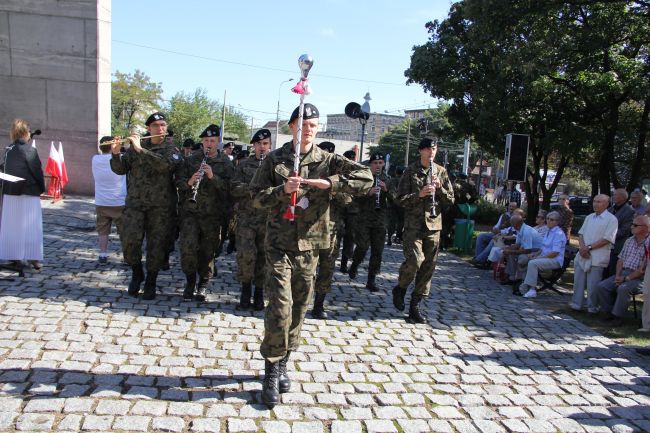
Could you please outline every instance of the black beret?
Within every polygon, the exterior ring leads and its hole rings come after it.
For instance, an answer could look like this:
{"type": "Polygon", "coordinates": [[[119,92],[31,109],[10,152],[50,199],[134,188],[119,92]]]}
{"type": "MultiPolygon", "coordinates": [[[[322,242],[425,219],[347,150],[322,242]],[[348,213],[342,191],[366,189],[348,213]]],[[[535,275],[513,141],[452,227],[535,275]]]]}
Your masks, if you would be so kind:
{"type": "Polygon", "coordinates": [[[227,142],[223,144],[223,148],[231,147],[235,148],[235,143],[231,141],[229,142],[227,142]]]}
{"type": "Polygon", "coordinates": [[[430,138],[423,138],[420,142],[418,146],[418,149],[437,147],[437,141],[435,141],[430,138]]]}
{"type": "Polygon", "coordinates": [[[326,141],[319,143],[318,147],[330,153],[334,153],[335,149],[335,144],[331,142],[327,141],[326,141]]]}
{"type": "Polygon", "coordinates": [[[370,162],[377,160],[380,160],[384,161],[384,155],[380,153],[372,153],[370,157],[370,162]]]}
{"type": "Polygon", "coordinates": [[[259,130],[255,133],[251,139],[250,143],[252,144],[258,141],[260,141],[271,137],[271,133],[268,129],[264,128],[259,130]]]}
{"type": "Polygon", "coordinates": [[[344,151],[343,156],[351,160],[355,160],[356,159],[356,155],[355,151],[351,150],[349,150],[345,152],[344,151]]]}
{"type": "Polygon", "coordinates": [[[194,140],[191,138],[187,138],[189,139],[185,139],[183,145],[184,148],[191,148],[194,144],[194,140]]]}
{"type": "Polygon", "coordinates": [[[249,150],[241,150],[237,153],[236,158],[238,160],[240,160],[248,157],[250,154],[249,150]]]}
{"type": "MultiPolygon", "coordinates": [[[[319,111],[314,105],[309,103],[305,103],[303,113],[303,119],[319,118],[319,111]]],[[[298,118],[299,114],[299,107],[296,107],[292,113],[290,118],[289,123],[291,123],[298,118]]]]}
{"type": "Polygon", "coordinates": [[[403,166],[397,166],[396,170],[396,174],[400,176],[404,173],[405,169],[403,166]]]}
{"type": "Polygon", "coordinates": [[[196,150],[202,149],[202,144],[199,140],[199,142],[195,142],[191,147],[193,151],[196,150]]]}
{"type": "Polygon", "coordinates": [[[111,136],[104,136],[100,139],[99,143],[101,144],[108,141],[113,141],[113,137],[111,136]]]}
{"type": "Polygon", "coordinates": [[[145,123],[146,126],[148,126],[152,123],[159,120],[166,120],[166,116],[161,112],[155,112],[150,115],[147,119],[145,123]]]}
{"type": "Polygon", "coordinates": [[[211,124],[207,127],[206,127],[199,137],[201,138],[208,137],[218,137],[220,134],[220,127],[214,124],[211,124]]]}

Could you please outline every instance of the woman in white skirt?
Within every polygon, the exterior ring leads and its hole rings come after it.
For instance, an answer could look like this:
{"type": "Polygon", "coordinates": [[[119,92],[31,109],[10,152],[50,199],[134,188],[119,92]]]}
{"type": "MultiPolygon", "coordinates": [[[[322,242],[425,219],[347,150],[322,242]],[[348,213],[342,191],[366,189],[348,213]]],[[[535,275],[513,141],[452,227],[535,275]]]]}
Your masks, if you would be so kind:
{"type": "Polygon", "coordinates": [[[36,270],[40,269],[43,258],[43,241],[42,216],[40,196],[45,190],[42,166],[36,149],[29,144],[30,132],[28,122],[18,119],[13,122],[10,132],[11,145],[6,148],[4,156],[3,173],[25,179],[17,182],[2,181],[2,215],[0,223],[0,260],[11,260],[16,267],[22,268],[27,260],[36,270]]]}

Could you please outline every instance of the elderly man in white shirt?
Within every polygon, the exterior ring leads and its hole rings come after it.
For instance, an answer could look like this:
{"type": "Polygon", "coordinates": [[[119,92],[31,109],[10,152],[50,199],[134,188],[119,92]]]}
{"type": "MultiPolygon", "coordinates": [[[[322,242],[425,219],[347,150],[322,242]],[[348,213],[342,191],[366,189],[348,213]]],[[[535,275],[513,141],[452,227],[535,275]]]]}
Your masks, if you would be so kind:
{"type": "Polygon", "coordinates": [[[543,238],[541,250],[537,253],[532,253],[528,255],[529,259],[526,270],[524,281],[519,287],[519,291],[525,298],[533,298],[537,296],[537,292],[538,276],[540,271],[558,269],[562,267],[564,263],[564,255],[567,239],[565,234],[559,226],[560,218],[560,214],[554,211],[547,214],[546,218],[548,230],[543,238]]]}
{"type": "Polygon", "coordinates": [[[576,311],[582,310],[584,303],[584,293],[587,288],[587,308],[589,313],[596,314],[599,310],[597,294],[597,285],[601,281],[604,269],[608,266],[610,258],[610,252],[615,242],[618,225],[617,218],[606,210],[609,205],[609,195],[599,194],[593,198],[594,213],[588,215],[579,231],[579,253],[576,257],[574,264],[574,293],[569,306],[576,311]]]}

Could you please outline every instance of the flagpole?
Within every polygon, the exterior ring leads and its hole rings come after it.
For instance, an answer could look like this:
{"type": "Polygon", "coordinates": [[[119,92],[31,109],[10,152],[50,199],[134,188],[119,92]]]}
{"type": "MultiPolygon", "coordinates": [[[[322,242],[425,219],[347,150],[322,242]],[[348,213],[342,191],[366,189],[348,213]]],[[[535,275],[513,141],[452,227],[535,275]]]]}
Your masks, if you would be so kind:
{"type": "Polygon", "coordinates": [[[225,124],[226,106],[226,90],[224,90],[224,94],[222,112],[221,122],[220,129],[219,150],[223,150],[223,141],[225,124]]]}

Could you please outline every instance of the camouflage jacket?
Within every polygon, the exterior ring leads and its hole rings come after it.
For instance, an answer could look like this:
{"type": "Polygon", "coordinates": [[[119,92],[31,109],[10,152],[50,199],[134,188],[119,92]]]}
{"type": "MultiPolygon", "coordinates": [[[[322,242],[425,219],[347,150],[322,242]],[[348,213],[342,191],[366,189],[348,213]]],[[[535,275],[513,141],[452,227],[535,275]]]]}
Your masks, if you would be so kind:
{"type": "Polygon", "coordinates": [[[435,195],[436,201],[436,212],[437,216],[432,218],[430,215],[432,201],[430,195],[423,198],[419,197],[419,192],[424,186],[428,184],[428,169],[423,167],[419,160],[407,167],[400,181],[398,188],[398,195],[400,203],[405,208],[404,219],[404,229],[427,230],[441,230],[442,226],[442,211],[443,205],[449,205],[454,203],[454,193],[453,188],[446,171],[442,166],[434,163],[434,174],[440,179],[441,187],[436,189],[435,195]]]}
{"type": "Polygon", "coordinates": [[[348,206],[350,206],[353,200],[351,194],[341,193],[332,194],[330,205],[330,228],[335,226],[343,221],[345,211],[348,206]]]}
{"type": "MultiPolygon", "coordinates": [[[[359,210],[359,221],[363,224],[373,226],[384,225],[386,220],[389,193],[382,190],[379,197],[379,207],[377,210],[377,194],[367,195],[353,199],[359,210]]],[[[380,173],[379,179],[388,185],[389,179],[385,173],[380,173]]],[[[374,176],[373,187],[376,183],[376,176],[374,176]]]]}
{"type": "Polygon", "coordinates": [[[388,186],[388,195],[389,205],[395,207],[401,207],[398,197],[398,188],[401,177],[394,176],[389,179],[388,186]]]}
{"type": "Polygon", "coordinates": [[[183,162],[181,154],[175,146],[164,142],[158,145],[152,145],[149,140],[142,140],[142,153],[137,153],[132,146],[123,154],[113,154],[110,163],[112,171],[119,175],[127,175],[127,189],[126,206],[135,208],[158,207],[174,207],[177,201],[177,192],[174,183],[174,174],[183,162]]]}
{"type": "Polygon", "coordinates": [[[196,203],[192,203],[190,199],[192,195],[192,187],[188,186],[188,181],[199,169],[204,157],[203,153],[194,153],[187,157],[182,165],[177,171],[176,182],[181,198],[182,209],[184,212],[197,213],[201,215],[223,215],[225,211],[225,204],[228,199],[228,192],[230,185],[230,181],[233,175],[233,168],[230,162],[217,157],[208,158],[206,162],[212,169],[214,178],[210,179],[204,174],[198,189],[196,197],[196,203]]]}
{"type": "Polygon", "coordinates": [[[254,153],[249,158],[243,159],[239,162],[235,169],[235,173],[231,185],[231,194],[237,203],[237,212],[238,224],[254,225],[263,224],[266,222],[267,209],[256,209],[253,204],[254,195],[250,187],[250,183],[259,167],[261,166],[261,161],[256,158],[254,153]]]}
{"type": "Polygon", "coordinates": [[[266,243],[287,251],[304,251],[329,248],[330,197],[332,193],[348,193],[352,195],[364,195],[372,186],[372,175],[369,169],[339,155],[327,153],[314,145],[307,153],[301,156],[299,175],[304,178],[315,179],[328,179],[331,183],[331,188],[323,190],[307,187],[301,188],[298,193],[298,200],[306,203],[305,209],[297,205],[294,224],[282,217],[290,203],[290,195],[284,192],[285,179],[291,176],[294,162],[293,143],[289,142],[269,153],[251,181],[251,188],[256,194],[254,201],[255,207],[268,209],[266,243]]]}

